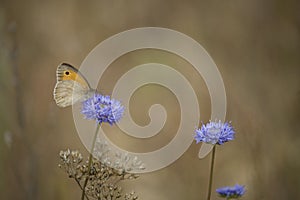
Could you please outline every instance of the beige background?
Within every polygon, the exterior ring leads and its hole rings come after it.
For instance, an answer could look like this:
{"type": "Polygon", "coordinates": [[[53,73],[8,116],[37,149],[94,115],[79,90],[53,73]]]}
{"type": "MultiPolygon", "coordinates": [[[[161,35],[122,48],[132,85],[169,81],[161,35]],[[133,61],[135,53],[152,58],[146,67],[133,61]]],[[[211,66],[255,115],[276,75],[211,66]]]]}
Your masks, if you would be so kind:
{"type": "MultiPolygon", "coordinates": [[[[85,57],[98,43],[115,34],[128,29],[147,26],[155,26],[169,28],[184,33],[198,41],[210,54],[216,63],[223,77],[227,93],[228,107],[227,119],[233,121],[237,134],[234,141],[218,148],[215,170],[214,188],[238,183],[246,185],[247,191],[243,199],[269,199],[276,200],[300,198],[299,122],[300,116],[300,56],[300,28],[299,1],[262,1],[258,0],[246,1],[176,1],[172,0],[160,1],[156,0],[90,1],[49,1],[41,3],[37,1],[9,1],[0,0],[0,164],[0,199],[79,199],[80,193],[75,182],[67,178],[66,174],[57,167],[59,159],[58,152],[65,148],[80,149],[87,157],[87,153],[80,141],[75,129],[70,108],[59,109],[53,100],[52,93],[55,82],[55,71],[58,64],[64,61],[79,66],[85,57]]],[[[209,158],[198,160],[196,155],[200,147],[194,143],[187,152],[171,166],[160,171],[143,175],[137,180],[126,183],[124,187],[129,191],[134,189],[143,200],[163,199],[205,199],[208,177],[209,158]]],[[[168,112],[168,119],[164,128],[158,136],[145,141],[129,138],[123,134],[115,127],[103,126],[110,133],[109,137],[119,145],[134,151],[145,151],[157,149],[171,140],[180,120],[179,105],[173,94],[166,89],[158,86],[145,86],[137,91],[132,98],[130,111],[139,125],[148,123],[147,110],[154,103],[162,103],[168,112]]],[[[145,50],[130,53],[121,57],[110,66],[101,80],[98,90],[109,95],[115,83],[121,75],[136,65],[154,61],[172,66],[188,78],[196,91],[200,102],[201,112],[201,121],[208,121],[210,112],[210,101],[205,84],[188,63],[175,55],[155,50],[145,50]]],[[[213,194],[213,200],[218,198],[213,194]]]]}

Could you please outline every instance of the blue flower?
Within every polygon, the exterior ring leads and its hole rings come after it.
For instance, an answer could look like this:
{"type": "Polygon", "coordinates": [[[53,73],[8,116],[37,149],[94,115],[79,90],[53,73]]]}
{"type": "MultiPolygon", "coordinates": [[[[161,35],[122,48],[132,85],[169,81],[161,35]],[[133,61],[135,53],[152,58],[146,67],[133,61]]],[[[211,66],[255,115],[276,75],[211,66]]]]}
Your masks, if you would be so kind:
{"type": "Polygon", "coordinates": [[[94,94],[92,97],[82,102],[82,108],[81,112],[84,114],[86,119],[96,120],[99,124],[106,122],[112,125],[117,122],[121,119],[124,111],[124,107],[121,105],[120,101],[113,99],[112,100],[110,96],[104,96],[100,94],[94,94]]]}
{"type": "Polygon", "coordinates": [[[228,199],[232,199],[242,197],[240,196],[244,195],[245,191],[245,186],[243,186],[236,184],[235,186],[231,187],[226,187],[218,188],[216,191],[220,196],[228,199]]]}
{"type": "Polygon", "coordinates": [[[215,145],[216,144],[222,145],[224,143],[234,139],[235,132],[231,124],[226,122],[224,123],[223,123],[220,121],[210,121],[210,122],[206,124],[202,124],[201,128],[196,130],[196,134],[194,138],[196,141],[196,143],[203,142],[215,145]]]}

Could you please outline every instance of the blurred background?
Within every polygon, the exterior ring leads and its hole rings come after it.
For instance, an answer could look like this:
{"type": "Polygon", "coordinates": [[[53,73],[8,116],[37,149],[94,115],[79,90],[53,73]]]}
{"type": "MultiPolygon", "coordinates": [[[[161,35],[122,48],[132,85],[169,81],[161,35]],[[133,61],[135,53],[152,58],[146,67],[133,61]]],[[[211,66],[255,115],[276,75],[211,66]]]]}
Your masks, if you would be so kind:
{"type": "MultiPolygon", "coordinates": [[[[55,75],[56,67],[62,62],[68,62],[78,67],[88,53],[100,42],[115,34],[132,28],[152,26],[170,28],[192,37],[206,49],[217,65],[222,75],[226,89],[228,106],[227,119],[232,121],[237,133],[234,141],[217,148],[217,153],[213,188],[239,183],[246,186],[247,191],[243,199],[279,199],[300,199],[300,130],[300,7],[300,2],[295,0],[283,1],[278,0],[210,1],[150,0],[104,1],[100,0],[82,1],[33,1],[0,0],[0,199],[52,200],[69,199],[79,199],[80,191],[76,183],[58,168],[60,150],[69,148],[80,150],[86,158],[88,154],[75,130],[71,108],[61,109],[56,106],[52,94],[56,79],[55,75]]],[[[139,179],[127,182],[123,185],[127,191],[135,190],[142,200],[160,199],[189,200],[205,199],[206,195],[210,157],[200,160],[196,157],[200,146],[193,143],[186,153],[178,160],[168,167],[156,172],[141,175],[139,179]]],[[[168,112],[168,119],[160,134],[146,141],[134,141],[130,138],[123,137],[117,127],[104,126],[113,140],[129,150],[146,151],[157,149],[170,141],[176,132],[180,118],[179,105],[174,95],[168,89],[155,85],[141,87],[132,97],[130,112],[139,125],[146,125],[149,121],[147,112],[151,105],[157,103],[162,104],[168,112]]],[[[210,117],[210,100],[204,81],[188,62],[173,54],[156,50],[141,50],[126,54],[115,61],[106,71],[100,82],[98,89],[106,94],[110,94],[118,78],[127,71],[137,65],[150,62],[157,62],[171,66],[184,75],[191,83],[199,98],[201,110],[201,121],[207,122],[210,117]]],[[[218,199],[217,195],[213,193],[212,199],[218,199]]]]}

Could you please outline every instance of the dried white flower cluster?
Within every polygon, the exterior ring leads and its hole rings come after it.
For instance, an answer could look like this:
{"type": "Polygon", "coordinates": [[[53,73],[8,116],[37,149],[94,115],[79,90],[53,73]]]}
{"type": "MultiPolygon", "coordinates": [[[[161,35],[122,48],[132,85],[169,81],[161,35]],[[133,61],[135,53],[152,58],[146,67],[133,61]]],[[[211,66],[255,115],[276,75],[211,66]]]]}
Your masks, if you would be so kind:
{"type": "Polygon", "coordinates": [[[59,167],[64,169],[67,173],[70,179],[71,178],[79,179],[83,176],[82,167],[80,164],[82,162],[83,158],[81,154],[76,150],[77,151],[71,151],[68,149],[65,151],[60,151],[59,155],[60,155],[61,162],[59,165],[59,167]]]}
{"type": "Polygon", "coordinates": [[[127,153],[112,151],[105,140],[101,140],[97,138],[95,145],[94,157],[98,159],[102,163],[106,164],[108,166],[117,170],[121,173],[127,172],[131,172],[132,170],[139,171],[144,170],[145,168],[144,164],[139,160],[137,156],[131,156],[127,153]]]}
{"type": "Polygon", "coordinates": [[[132,158],[127,155],[123,155],[110,152],[106,143],[98,142],[98,149],[96,146],[96,152],[100,159],[92,159],[90,170],[89,171],[88,162],[89,161],[83,162],[83,158],[81,154],[77,151],[70,151],[69,149],[65,151],[61,151],[59,155],[61,160],[59,167],[66,171],[69,177],[70,178],[74,178],[82,191],[84,183],[88,178],[88,183],[85,188],[85,195],[86,199],[111,200],[119,199],[130,200],[134,200],[138,199],[134,192],[127,194],[122,194],[122,188],[118,185],[119,181],[134,179],[138,178],[138,175],[129,173],[130,169],[142,169],[143,164],[139,161],[136,157],[132,158]],[[115,156],[112,158],[108,156],[114,155],[115,156]]]}

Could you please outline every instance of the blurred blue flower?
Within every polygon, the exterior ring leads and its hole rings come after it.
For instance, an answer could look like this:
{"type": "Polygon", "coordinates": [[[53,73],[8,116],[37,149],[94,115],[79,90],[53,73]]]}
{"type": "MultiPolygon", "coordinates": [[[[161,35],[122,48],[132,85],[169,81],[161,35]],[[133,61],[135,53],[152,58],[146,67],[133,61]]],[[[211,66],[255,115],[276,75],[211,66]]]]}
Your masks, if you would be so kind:
{"type": "Polygon", "coordinates": [[[196,134],[194,138],[196,141],[196,143],[203,142],[211,144],[217,144],[221,145],[226,142],[234,139],[235,132],[231,124],[227,122],[223,123],[220,121],[210,121],[210,122],[206,124],[202,124],[201,128],[200,129],[196,129],[196,134]]]}
{"type": "Polygon", "coordinates": [[[225,198],[228,199],[232,199],[242,197],[240,196],[244,195],[245,191],[245,186],[243,186],[236,184],[235,186],[231,187],[226,187],[218,188],[216,191],[220,196],[225,198]]]}
{"type": "Polygon", "coordinates": [[[106,122],[112,125],[117,122],[122,118],[124,110],[124,108],[121,104],[120,101],[113,99],[110,98],[110,96],[106,96],[99,94],[94,94],[92,97],[82,102],[82,108],[81,112],[84,114],[86,119],[90,119],[95,120],[100,124],[104,122],[106,122]]]}

